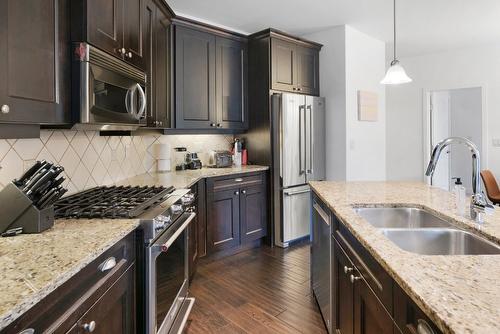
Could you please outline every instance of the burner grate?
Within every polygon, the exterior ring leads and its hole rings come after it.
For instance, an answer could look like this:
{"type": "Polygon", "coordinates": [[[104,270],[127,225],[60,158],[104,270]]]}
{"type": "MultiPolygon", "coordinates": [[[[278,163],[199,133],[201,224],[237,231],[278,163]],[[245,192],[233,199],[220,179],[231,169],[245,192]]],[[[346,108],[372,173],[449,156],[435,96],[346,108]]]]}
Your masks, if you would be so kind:
{"type": "Polygon", "coordinates": [[[176,189],[173,187],[156,187],[144,186],[140,187],[124,186],[112,186],[108,187],[97,187],[60,199],[55,205],[55,218],[133,218],[138,216],[154,205],[163,201],[168,194],[176,189]]]}

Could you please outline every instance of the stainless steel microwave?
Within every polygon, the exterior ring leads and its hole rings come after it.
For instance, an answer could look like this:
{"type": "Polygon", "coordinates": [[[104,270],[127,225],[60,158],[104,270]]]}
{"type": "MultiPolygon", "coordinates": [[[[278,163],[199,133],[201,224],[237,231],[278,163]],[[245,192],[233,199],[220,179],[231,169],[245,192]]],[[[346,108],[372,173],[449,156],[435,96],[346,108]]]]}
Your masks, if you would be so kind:
{"type": "Polygon", "coordinates": [[[146,87],[146,74],[140,70],[86,43],[73,43],[72,81],[72,104],[74,123],[74,128],[89,130],[135,130],[142,126],[146,126],[146,111],[147,103],[145,91],[146,87]]]}

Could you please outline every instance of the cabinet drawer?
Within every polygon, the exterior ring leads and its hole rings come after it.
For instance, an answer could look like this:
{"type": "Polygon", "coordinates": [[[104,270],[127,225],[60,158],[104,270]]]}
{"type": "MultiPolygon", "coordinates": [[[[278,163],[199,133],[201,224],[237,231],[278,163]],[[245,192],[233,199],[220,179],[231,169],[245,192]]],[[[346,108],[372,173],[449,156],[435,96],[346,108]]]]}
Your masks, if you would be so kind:
{"type": "Polygon", "coordinates": [[[228,177],[213,179],[208,179],[207,182],[208,187],[208,191],[224,191],[224,190],[262,185],[264,182],[264,176],[263,172],[258,174],[250,175],[239,175],[228,177]]]}
{"type": "Polygon", "coordinates": [[[334,217],[334,236],[358,269],[368,284],[389,312],[392,314],[393,306],[393,302],[392,298],[393,294],[393,280],[385,271],[382,267],[369,253],[360,243],[336,217],[334,217]]]}
{"type": "Polygon", "coordinates": [[[1,333],[19,333],[22,329],[33,328],[36,332],[65,333],[83,314],[125,271],[135,260],[135,232],[132,232],[91,263],[20,317],[1,333]]]}

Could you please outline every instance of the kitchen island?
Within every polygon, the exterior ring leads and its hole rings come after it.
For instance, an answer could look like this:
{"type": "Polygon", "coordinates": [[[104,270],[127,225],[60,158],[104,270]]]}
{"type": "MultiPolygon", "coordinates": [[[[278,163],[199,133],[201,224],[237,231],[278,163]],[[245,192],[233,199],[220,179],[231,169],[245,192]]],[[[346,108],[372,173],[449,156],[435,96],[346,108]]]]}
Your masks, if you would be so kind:
{"type": "MultiPolygon", "coordinates": [[[[485,218],[485,222],[479,225],[469,219],[456,215],[454,198],[451,193],[420,183],[410,182],[310,182],[315,195],[330,211],[332,216],[339,221],[379,265],[443,333],[500,333],[500,255],[422,255],[405,251],[400,248],[382,233],[354,211],[353,207],[373,206],[412,207],[422,208],[462,229],[470,231],[495,243],[500,243],[500,210],[485,218]]],[[[394,303],[394,315],[397,311],[398,304],[394,303]]]]}

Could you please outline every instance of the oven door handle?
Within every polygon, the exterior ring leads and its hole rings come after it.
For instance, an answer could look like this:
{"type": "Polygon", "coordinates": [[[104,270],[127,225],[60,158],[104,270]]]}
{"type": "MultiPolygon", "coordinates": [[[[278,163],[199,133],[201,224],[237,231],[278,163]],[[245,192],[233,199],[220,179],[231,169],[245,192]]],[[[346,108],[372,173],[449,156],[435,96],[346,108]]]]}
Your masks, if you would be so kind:
{"type": "Polygon", "coordinates": [[[197,213],[190,213],[188,217],[182,224],[172,235],[168,236],[165,237],[169,238],[165,241],[164,238],[159,238],[152,246],[162,252],[166,252],[168,249],[174,242],[177,238],[187,227],[195,217],[197,213]]]}

